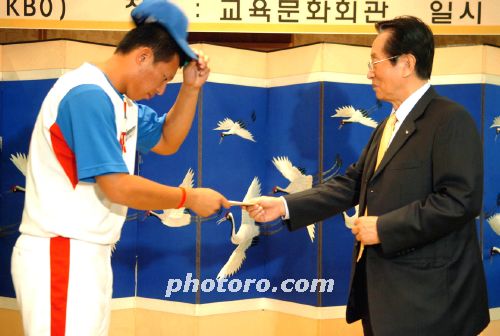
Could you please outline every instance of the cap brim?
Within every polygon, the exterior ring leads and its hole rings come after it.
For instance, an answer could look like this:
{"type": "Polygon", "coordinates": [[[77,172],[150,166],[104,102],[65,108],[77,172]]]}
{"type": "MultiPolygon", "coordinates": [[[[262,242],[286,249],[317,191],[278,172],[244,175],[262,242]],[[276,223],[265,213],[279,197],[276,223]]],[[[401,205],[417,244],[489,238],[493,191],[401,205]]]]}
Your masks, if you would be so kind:
{"type": "Polygon", "coordinates": [[[176,36],[172,36],[181,49],[190,59],[191,60],[198,60],[198,55],[194,52],[186,41],[187,40],[182,39],[178,39],[176,36]]]}

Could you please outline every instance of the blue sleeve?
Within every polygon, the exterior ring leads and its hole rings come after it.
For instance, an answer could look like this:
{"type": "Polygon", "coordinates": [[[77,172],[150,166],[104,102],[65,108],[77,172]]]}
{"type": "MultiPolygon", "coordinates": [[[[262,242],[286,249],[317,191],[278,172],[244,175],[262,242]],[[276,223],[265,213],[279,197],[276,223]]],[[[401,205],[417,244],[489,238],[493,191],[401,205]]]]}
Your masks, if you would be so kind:
{"type": "Polygon", "coordinates": [[[128,173],[128,169],[123,159],[121,147],[117,139],[114,108],[110,99],[100,86],[87,84],[78,86],[69,91],[59,104],[58,115],[56,121],[68,145],[72,150],[75,156],[78,177],[79,181],[95,182],[95,176],[103,175],[111,173],[128,173]]]}
{"type": "Polygon", "coordinates": [[[145,105],[138,104],[138,135],[137,150],[143,153],[147,152],[158,143],[162,134],[162,130],[166,114],[160,117],[157,114],[153,109],[145,105]]]}

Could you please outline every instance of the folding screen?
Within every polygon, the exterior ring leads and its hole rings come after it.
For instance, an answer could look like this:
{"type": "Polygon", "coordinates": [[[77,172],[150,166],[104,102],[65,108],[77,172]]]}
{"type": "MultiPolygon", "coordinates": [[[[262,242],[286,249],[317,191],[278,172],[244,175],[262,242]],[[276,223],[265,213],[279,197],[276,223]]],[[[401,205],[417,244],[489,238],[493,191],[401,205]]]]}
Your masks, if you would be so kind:
{"type": "MultiPolygon", "coordinates": [[[[274,163],[287,159],[305,175],[311,175],[314,184],[345,171],[358,157],[370,137],[374,123],[381,122],[392,108],[387,104],[378,102],[367,80],[352,80],[345,76],[322,76],[278,82],[276,78],[259,85],[221,76],[214,70],[213,81],[204,85],[191,131],[177,154],[170,156],[160,156],[153,153],[138,156],[137,174],[168,185],[177,186],[182,182],[189,170],[193,171],[193,186],[214,188],[233,200],[242,200],[255,176],[260,180],[261,195],[273,195],[276,186],[286,188],[289,182],[274,163]],[[227,118],[244,124],[254,141],[238,135],[221,136],[222,130],[213,130],[227,118]],[[347,121],[346,117],[333,116],[349,106],[357,110],[363,110],[369,120],[364,123],[347,121]]],[[[114,298],[138,297],[187,303],[209,303],[258,298],[267,298],[315,306],[342,306],[346,304],[353,240],[345,221],[355,213],[353,208],[315,225],[314,237],[305,229],[290,233],[279,221],[262,227],[258,244],[248,249],[241,268],[227,280],[268,279],[271,285],[268,291],[259,291],[254,284],[246,291],[178,291],[165,298],[166,283],[171,279],[185,280],[188,275],[206,284],[215,284],[215,279],[236,247],[230,240],[231,226],[228,221],[217,224],[226,214],[227,209],[209,219],[200,219],[193,214],[190,225],[176,228],[168,227],[146,212],[131,210],[112,259],[114,274],[114,298]],[[279,285],[286,279],[311,281],[316,278],[333,279],[335,284],[331,293],[302,290],[284,291],[279,285]]],[[[11,192],[12,185],[24,186],[24,178],[10,161],[11,154],[27,152],[31,131],[41,102],[55,79],[0,81],[0,134],[3,139],[0,164],[1,207],[0,266],[0,296],[14,297],[10,276],[10,255],[17,233],[5,234],[10,227],[16,228],[20,221],[24,194],[11,192]]],[[[500,275],[500,256],[490,254],[492,247],[500,247],[500,238],[488,223],[488,218],[500,211],[500,154],[500,138],[496,128],[490,127],[499,115],[500,89],[496,84],[461,84],[445,85],[441,82],[435,85],[438,92],[464,105],[472,115],[484,139],[485,169],[484,213],[478,220],[488,282],[491,307],[499,307],[500,301],[497,280],[500,275]]],[[[146,102],[160,113],[167,112],[173,103],[181,84],[173,83],[168,86],[165,95],[146,102]]],[[[241,220],[241,210],[234,206],[231,210],[238,230],[241,220]]],[[[315,56],[309,62],[315,65],[320,58],[315,56]]],[[[298,48],[284,52],[291,54],[302,50],[298,48]]]]}

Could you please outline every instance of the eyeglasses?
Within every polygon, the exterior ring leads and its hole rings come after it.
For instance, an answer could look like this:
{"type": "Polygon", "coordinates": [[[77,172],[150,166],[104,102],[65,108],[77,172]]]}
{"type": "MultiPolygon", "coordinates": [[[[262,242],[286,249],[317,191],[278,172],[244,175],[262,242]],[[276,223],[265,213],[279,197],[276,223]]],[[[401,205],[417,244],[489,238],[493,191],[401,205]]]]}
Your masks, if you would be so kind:
{"type": "Polygon", "coordinates": [[[400,56],[402,55],[396,55],[398,56],[394,56],[380,60],[374,62],[372,61],[368,62],[368,67],[369,71],[372,71],[374,67],[375,64],[388,60],[394,59],[399,57],[400,56]]]}

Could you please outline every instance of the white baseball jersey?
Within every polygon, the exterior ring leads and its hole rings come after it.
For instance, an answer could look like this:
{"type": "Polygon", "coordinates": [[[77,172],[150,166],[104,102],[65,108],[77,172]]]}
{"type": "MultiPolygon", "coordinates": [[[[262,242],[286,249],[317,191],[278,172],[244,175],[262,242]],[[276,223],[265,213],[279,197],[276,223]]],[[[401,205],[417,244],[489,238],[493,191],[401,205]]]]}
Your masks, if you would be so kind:
{"type": "Polygon", "coordinates": [[[25,205],[20,231],[26,234],[42,237],[62,236],[100,244],[114,244],[119,238],[126,215],[128,207],[110,202],[100,190],[95,182],[95,176],[113,173],[134,173],[136,146],[139,151],[144,152],[153,147],[160,139],[164,117],[160,117],[149,107],[137,104],[115,90],[101,70],[91,64],[85,63],[80,67],[62,76],[54,85],[44,100],[33,131],[28,158],[25,205]]]}

